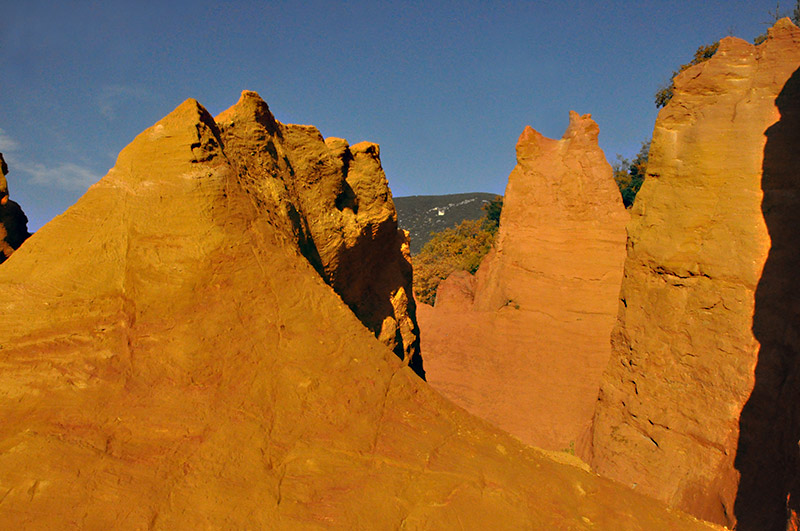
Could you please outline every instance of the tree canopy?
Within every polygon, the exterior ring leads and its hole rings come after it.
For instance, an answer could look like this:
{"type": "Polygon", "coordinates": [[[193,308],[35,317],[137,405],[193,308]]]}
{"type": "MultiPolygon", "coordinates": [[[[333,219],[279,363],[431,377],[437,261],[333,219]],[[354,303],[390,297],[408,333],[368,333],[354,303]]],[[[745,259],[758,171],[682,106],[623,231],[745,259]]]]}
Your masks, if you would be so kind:
{"type": "Polygon", "coordinates": [[[484,218],[475,220],[465,220],[455,227],[432,233],[432,237],[413,258],[414,276],[413,286],[416,299],[420,302],[428,304],[434,303],[439,283],[455,271],[463,270],[472,274],[476,272],[483,258],[490,250],[499,226],[499,221],[503,204],[502,195],[482,206],[486,214],[484,218]]]}
{"type": "Polygon", "coordinates": [[[620,190],[625,208],[630,208],[633,204],[635,198],[645,179],[650,147],[650,141],[642,142],[640,150],[632,160],[625,159],[621,155],[617,155],[617,160],[612,166],[614,179],[620,190]]]}

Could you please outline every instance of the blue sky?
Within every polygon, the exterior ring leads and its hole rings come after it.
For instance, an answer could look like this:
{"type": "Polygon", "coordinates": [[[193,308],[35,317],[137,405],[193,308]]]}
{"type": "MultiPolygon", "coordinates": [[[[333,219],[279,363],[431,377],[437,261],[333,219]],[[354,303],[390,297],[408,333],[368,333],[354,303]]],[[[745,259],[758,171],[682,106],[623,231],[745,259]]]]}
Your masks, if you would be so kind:
{"type": "Polygon", "coordinates": [[[0,147],[11,169],[8,179],[12,198],[22,204],[33,231],[67,208],[112,167],[119,151],[143,130],[193,96],[215,115],[236,102],[242,89],[258,91],[281,122],[313,124],[326,136],[346,137],[352,144],[366,139],[381,144],[381,157],[394,196],[478,191],[502,193],[514,163],[514,145],[524,126],[530,125],[550,137],[560,137],[567,124],[569,110],[592,114],[600,126],[600,143],[610,161],[619,153],[630,157],[651,134],[657,112],[652,95],[678,65],[688,61],[697,47],[731,33],[748,40],[765,30],[775,8],[775,0],[472,2],[340,2],[70,1],[0,0],[0,70],[4,84],[0,101],[0,147]]]}

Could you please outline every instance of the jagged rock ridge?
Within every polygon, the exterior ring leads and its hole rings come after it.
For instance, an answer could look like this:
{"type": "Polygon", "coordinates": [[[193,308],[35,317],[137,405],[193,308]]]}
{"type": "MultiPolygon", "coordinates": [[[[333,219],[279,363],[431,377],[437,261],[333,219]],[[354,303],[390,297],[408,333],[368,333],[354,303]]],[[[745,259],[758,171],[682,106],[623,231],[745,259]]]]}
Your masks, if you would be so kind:
{"type": "Polygon", "coordinates": [[[796,279],[800,186],[794,158],[800,150],[797,133],[800,31],[786,18],[771,28],[767,41],[757,47],[733,37],[723,39],[715,56],[676,77],[674,97],[657,118],[645,182],[633,206],[618,321],[613,334],[613,356],[605,373],[594,423],[592,464],[597,471],[701,517],[744,530],[785,529],[787,496],[793,509],[796,504],[799,426],[798,401],[798,286],[796,279]]]}
{"type": "MultiPolygon", "coordinates": [[[[255,183],[258,168],[235,154],[248,138],[235,139],[238,110],[222,114],[220,126],[197,101],[189,100],[140,135],[120,153],[115,167],[64,214],[41,229],[0,270],[0,417],[0,484],[3,494],[0,517],[7,528],[114,528],[183,529],[216,528],[451,528],[466,522],[480,528],[580,529],[589,526],[619,529],[708,529],[704,525],[636,493],[529,449],[442,399],[370,333],[312,267],[302,250],[316,221],[298,222],[292,208],[267,194],[293,193],[276,183],[255,183]]],[[[303,162],[286,154],[297,176],[303,162]]],[[[316,267],[326,268],[324,251],[316,267]]],[[[359,212],[371,206],[359,201],[359,212]]]]}
{"type": "Polygon", "coordinates": [[[225,146],[225,153],[239,172],[242,183],[272,220],[299,242],[300,250],[366,326],[423,377],[414,302],[411,293],[412,274],[406,235],[397,228],[397,216],[379,158],[379,146],[365,141],[350,147],[344,139],[325,138],[312,126],[286,125],[276,121],[265,103],[256,93],[245,91],[237,104],[217,117],[220,137],[225,146]]]}
{"type": "Polygon", "coordinates": [[[517,163],[509,178],[495,249],[487,255],[474,279],[464,274],[453,275],[439,286],[435,308],[419,307],[423,346],[431,385],[473,413],[487,419],[530,444],[556,450],[576,450],[581,456],[588,434],[601,376],[610,355],[609,337],[615,318],[625,250],[625,224],[628,218],[608,164],[598,142],[599,127],[589,116],[571,112],[568,128],[561,140],[549,139],[527,126],[516,145],[517,163]]]}
{"type": "Polygon", "coordinates": [[[3,263],[30,235],[27,229],[27,218],[19,205],[14,201],[9,199],[9,193],[8,184],[5,176],[8,174],[8,167],[1,153],[0,154],[0,263],[3,263]]]}

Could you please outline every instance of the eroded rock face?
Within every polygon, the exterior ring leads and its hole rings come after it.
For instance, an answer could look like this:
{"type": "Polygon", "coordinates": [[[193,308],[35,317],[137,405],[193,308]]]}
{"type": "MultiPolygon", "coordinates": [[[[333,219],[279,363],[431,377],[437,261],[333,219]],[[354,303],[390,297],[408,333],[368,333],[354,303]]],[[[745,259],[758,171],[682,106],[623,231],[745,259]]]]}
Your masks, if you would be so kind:
{"type": "MultiPolygon", "coordinates": [[[[230,124],[221,128],[199,103],[189,99],[122,150],[114,168],[63,215],[42,228],[0,270],[0,442],[1,519],[8,528],[187,529],[216,528],[282,528],[448,529],[467,522],[478,528],[565,529],[593,526],[608,529],[709,529],[686,515],[667,511],[660,503],[573,466],[557,463],[443,400],[370,333],[312,267],[305,255],[313,225],[279,198],[290,189],[249,181],[257,167],[237,157],[230,124]]],[[[301,163],[286,155],[298,175],[301,163]]],[[[359,201],[359,212],[372,207],[359,201]]],[[[375,165],[368,152],[364,164],[375,165]]]]}
{"type": "Polygon", "coordinates": [[[325,138],[312,126],[286,125],[276,121],[263,100],[254,92],[245,91],[237,104],[219,115],[216,119],[226,154],[239,171],[241,180],[256,202],[266,206],[269,217],[300,243],[300,250],[366,326],[423,378],[414,302],[411,296],[412,275],[410,260],[403,250],[408,238],[397,226],[397,216],[379,157],[379,146],[365,141],[350,147],[344,139],[325,138]]]}
{"type": "Polygon", "coordinates": [[[615,318],[625,250],[625,224],[628,219],[610,167],[597,143],[599,128],[590,116],[571,112],[569,126],[561,140],[548,139],[531,128],[525,128],[517,144],[517,165],[510,175],[496,244],[471,282],[459,277],[441,283],[435,308],[420,308],[423,348],[430,383],[455,402],[513,434],[527,443],[549,449],[584,452],[601,376],[610,355],[610,334],[615,318]]]}
{"type": "Polygon", "coordinates": [[[706,519],[748,530],[784,529],[787,497],[797,468],[798,437],[798,286],[796,278],[800,183],[795,158],[799,151],[796,119],[798,111],[797,70],[800,65],[800,31],[785,18],[770,30],[769,40],[757,47],[736,38],[723,38],[716,56],[678,76],[674,99],[660,112],[656,123],[645,183],[633,207],[618,323],[613,334],[614,354],[605,373],[594,424],[592,464],[597,471],[706,519]]]}
{"type": "Polygon", "coordinates": [[[8,167],[0,152],[0,263],[3,263],[29,236],[27,228],[27,218],[19,205],[15,202],[9,199],[9,193],[7,181],[5,177],[8,173],[8,167]]]}

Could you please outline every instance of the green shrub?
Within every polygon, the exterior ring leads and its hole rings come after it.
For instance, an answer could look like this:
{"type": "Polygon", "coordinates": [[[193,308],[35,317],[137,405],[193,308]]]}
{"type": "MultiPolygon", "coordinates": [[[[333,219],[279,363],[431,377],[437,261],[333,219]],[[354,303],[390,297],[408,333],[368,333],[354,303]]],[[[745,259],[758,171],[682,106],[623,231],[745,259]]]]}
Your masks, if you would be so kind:
{"type": "Polygon", "coordinates": [[[487,216],[477,220],[466,220],[457,226],[432,234],[432,238],[426,243],[418,254],[413,257],[414,277],[413,285],[416,299],[422,303],[433,304],[439,283],[455,271],[462,270],[474,274],[477,270],[483,258],[491,248],[498,227],[503,202],[501,196],[497,196],[494,200],[483,206],[487,216]]]}
{"type": "Polygon", "coordinates": [[[629,208],[633,205],[634,200],[646,177],[648,159],[649,157],[650,141],[643,142],[640,150],[631,162],[620,155],[617,155],[617,161],[612,166],[614,179],[620,190],[625,208],[629,208]]]}
{"type": "Polygon", "coordinates": [[[711,58],[716,52],[719,46],[719,41],[710,44],[701,46],[696,50],[693,58],[690,62],[680,66],[678,70],[673,72],[670,78],[669,83],[662,87],[655,95],[655,103],[658,109],[665,106],[670,101],[674,94],[674,79],[680,73],[693,66],[703,62],[711,58]]]}

